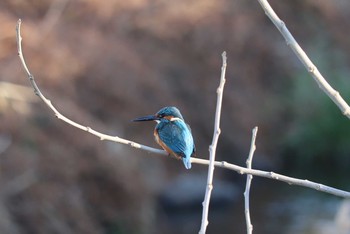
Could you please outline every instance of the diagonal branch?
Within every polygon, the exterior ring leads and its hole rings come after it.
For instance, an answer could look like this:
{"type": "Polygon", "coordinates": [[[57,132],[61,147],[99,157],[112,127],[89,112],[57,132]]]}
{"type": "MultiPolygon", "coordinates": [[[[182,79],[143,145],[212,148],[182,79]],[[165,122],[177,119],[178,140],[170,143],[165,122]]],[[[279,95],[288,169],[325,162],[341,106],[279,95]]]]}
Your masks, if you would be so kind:
{"type": "Polygon", "coordinates": [[[52,110],[57,118],[63,121],[72,126],[82,130],[90,133],[100,138],[100,140],[107,140],[123,144],[129,145],[132,147],[144,150],[152,153],[156,153],[166,155],[168,154],[163,150],[157,149],[143,145],[139,144],[135,142],[124,139],[117,136],[112,136],[101,133],[87,126],[84,126],[66,117],[59,112],[52,103],[51,100],[47,99],[42,93],[36,83],[34,77],[29,70],[27,66],[23,55],[22,48],[22,42],[21,44],[22,39],[20,31],[21,27],[21,21],[19,18],[16,28],[17,43],[18,55],[25,71],[31,84],[34,89],[34,93],[52,110]]]}
{"type": "Polygon", "coordinates": [[[287,44],[293,51],[304,66],[317,83],[320,89],[330,97],[331,99],[338,107],[344,115],[350,119],[350,107],[342,97],[339,92],[331,87],[331,86],[322,75],[317,68],[312,62],[294,38],[288,29],[285,24],[277,15],[270,5],[267,0],[258,0],[258,1],[264,10],[266,15],[267,15],[277,28],[285,39],[287,44]]]}
{"type": "MultiPolygon", "coordinates": [[[[64,116],[52,105],[51,101],[44,96],[41,92],[34,79],[34,76],[30,72],[25,62],[22,51],[22,47],[21,42],[22,40],[20,32],[21,20],[18,20],[16,31],[18,51],[18,55],[21,61],[23,67],[34,90],[34,93],[53,111],[57,118],[72,126],[80,129],[96,136],[102,140],[106,140],[122,144],[128,145],[131,147],[143,150],[152,153],[162,155],[168,155],[165,151],[147,146],[125,139],[121,138],[117,136],[112,136],[101,133],[87,126],[80,125],[80,124],[73,121],[64,116]]],[[[263,171],[261,170],[249,169],[233,164],[228,163],[224,161],[220,162],[216,160],[214,163],[215,167],[220,167],[226,169],[235,171],[241,174],[250,174],[254,176],[258,176],[281,181],[285,182],[291,185],[296,185],[306,187],[337,196],[345,198],[350,198],[350,192],[338,189],[318,183],[306,180],[299,179],[286,176],[272,172],[263,171]]],[[[202,159],[198,158],[191,158],[191,163],[205,165],[209,165],[209,160],[202,159]]]]}
{"type": "Polygon", "coordinates": [[[221,75],[220,82],[219,86],[217,90],[217,101],[215,119],[214,128],[214,132],[213,136],[212,143],[209,148],[210,159],[209,162],[207,182],[206,191],[203,203],[202,219],[201,226],[199,233],[201,234],[205,234],[208,223],[209,206],[211,194],[213,187],[212,180],[213,182],[214,169],[214,165],[216,153],[216,149],[219,136],[221,131],[220,128],[221,111],[222,103],[223,92],[225,81],[225,77],[227,62],[226,52],[224,51],[222,54],[222,59],[223,61],[221,71],[221,75]]]}
{"type": "MultiPolygon", "coordinates": [[[[247,177],[246,184],[246,188],[244,193],[245,201],[245,214],[247,230],[247,234],[252,234],[253,229],[253,225],[251,224],[250,213],[249,202],[250,190],[251,182],[253,178],[254,177],[250,174],[248,174],[247,177]]],[[[250,169],[251,169],[254,152],[255,152],[256,148],[255,142],[257,134],[258,128],[259,127],[255,127],[252,132],[252,137],[250,150],[247,161],[246,160],[247,168],[250,169]]]]}

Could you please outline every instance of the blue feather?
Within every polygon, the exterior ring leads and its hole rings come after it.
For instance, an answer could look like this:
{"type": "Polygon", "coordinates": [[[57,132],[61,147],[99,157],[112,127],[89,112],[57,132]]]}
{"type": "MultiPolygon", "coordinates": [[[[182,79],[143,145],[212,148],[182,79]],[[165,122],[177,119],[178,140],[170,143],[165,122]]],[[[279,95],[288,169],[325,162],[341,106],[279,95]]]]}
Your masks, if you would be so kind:
{"type": "Polygon", "coordinates": [[[195,154],[195,147],[192,135],[190,130],[185,122],[181,119],[171,121],[167,119],[161,119],[159,124],[157,124],[156,129],[159,138],[172,152],[176,156],[181,157],[186,168],[189,169],[191,168],[191,162],[190,157],[195,154]]]}

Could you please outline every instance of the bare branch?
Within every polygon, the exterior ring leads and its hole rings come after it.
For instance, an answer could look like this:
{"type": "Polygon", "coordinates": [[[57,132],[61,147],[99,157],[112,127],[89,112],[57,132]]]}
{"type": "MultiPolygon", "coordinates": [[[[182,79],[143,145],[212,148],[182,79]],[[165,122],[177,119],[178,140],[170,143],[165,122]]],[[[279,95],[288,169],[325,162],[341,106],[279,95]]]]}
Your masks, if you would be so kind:
{"type": "Polygon", "coordinates": [[[34,93],[52,110],[57,118],[63,121],[72,126],[82,130],[90,133],[100,138],[100,140],[106,140],[115,142],[128,145],[132,147],[144,150],[150,152],[165,155],[169,155],[163,150],[157,149],[150,147],[131,141],[121,138],[117,136],[112,136],[101,133],[87,126],[84,126],[66,117],[59,112],[54,106],[51,101],[44,96],[37,85],[35,81],[34,77],[30,72],[27,66],[23,55],[21,42],[22,38],[20,32],[21,20],[18,20],[17,26],[16,28],[18,55],[21,61],[23,67],[33,88],[34,88],[34,93]]]}
{"type": "MultiPolygon", "coordinates": [[[[169,155],[163,150],[154,148],[121,138],[117,136],[112,136],[101,133],[96,131],[89,127],[81,125],[71,120],[59,113],[49,100],[43,95],[35,82],[34,77],[30,72],[26,64],[23,56],[21,43],[22,39],[20,33],[21,20],[18,20],[17,27],[16,26],[17,37],[18,55],[21,61],[23,67],[33,88],[34,88],[34,93],[54,112],[57,117],[68,124],[72,126],[80,129],[96,136],[102,140],[106,140],[128,145],[132,147],[147,151],[148,152],[157,154],[162,155],[169,155]]],[[[299,179],[286,176],[272,172],[263,171],[261,170],[249,169],[233,164],[228,163],[224,161],[220,162],[216,160],[214,163],[215,167],[220,167],[226,169],[235,171],[241,174],[250,174],[254,176],[258,176],[281,181],[285,182],[291,185],[296,185],[306,187],[337,196],[345,198],[350,198],[350,192],[345,191],[321,184],[306,180],[299,179]]],[[[197,158],[191,158],[191,163],[205,165],[209,165],[209,160],[197,158]]]]}
{"type": "MultiPolygon", "coordinates": [[[[261,171],[263,170],[250,169],[226,162],[227,161],[215,161],[215,166],[235,171],[241,174],[250,174],[256,176],[263,177],[280,181],[288,183],[290,185],[296,185],[310,188],[319,191],[331,194],[337,196],[345,198],[350,198],[350,192],[338,189],[325,185],[307,180],[290,177],[273,172],[261,171]]],[[[196,164],[200,164],[207,165],[209,164],[208,160],[201,159],[197,158],[192,158],[191,162],[196,164]]]]}
{"type": "Polygon", "coordinates": [[[336,104],[343,114],[350,119],[350,107],[346,102],[341,96],[339,92],[331,87],[331,86],[322,75],[317,68],[312,62],[294,38],[288,29],[283,21],[279,18],[270,5],[267,0],[258,0],[258,1],[264,10],[266,14],[278,29],[282,35],[285,39],[287,44],[293,51],[317,83],[320,89],[330,97],[332,101],[336,104]]]}
{"type": "MultiPolygon", "coordinates": [[[[250,190],[251,182],[253,178],[254,177],[250,174],[248,174],[247,177],[246,184],[246,188],[244,193],[245,201],[245,214],[247,230],[247,234],[252,234],[253,229],[253,225],[251,224],[250,213],[249,202],[250,190]]],[[[252,165],[253,156],[256,149],[255,141],[256,139],[258,128],[259,127],[255,127],[252,131],[252,138],[251,143],[250,150],[246,164],[248,169],[251,169],[252,165]]]]}
{"type": "Polygon", "coordinates": [[[214,169],[214,165],[216,153],[216,149],[219,136],[221,131],[220,128],[220,124],[221,112],[223,92],[225,81],[225,77],[227,62],[226,52],[224,51],[222,54],[222,63],[220,83],[217,92],[217,101],[215,118],[213,138],[212,143],[209,148],[210,160],[209,162],[208,173],[206,191],[203,203],[202,219],[201,226],[199,233],[204,234],[206,230],[208,223],[208,218],[209,206],[211,194],[213,187],[212,180],[213,182],[214,169]]]}

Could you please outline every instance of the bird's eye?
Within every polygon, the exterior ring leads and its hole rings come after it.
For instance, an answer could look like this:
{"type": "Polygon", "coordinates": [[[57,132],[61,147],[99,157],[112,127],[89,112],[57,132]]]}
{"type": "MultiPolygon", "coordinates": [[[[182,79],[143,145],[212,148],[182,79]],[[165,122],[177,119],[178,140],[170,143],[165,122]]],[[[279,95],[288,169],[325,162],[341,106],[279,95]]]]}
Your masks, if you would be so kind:
{"type": "Polygon", "coordinates": [[[161,114],[158,115],[159,118],[163,118],[165,116],[161,114]]]}

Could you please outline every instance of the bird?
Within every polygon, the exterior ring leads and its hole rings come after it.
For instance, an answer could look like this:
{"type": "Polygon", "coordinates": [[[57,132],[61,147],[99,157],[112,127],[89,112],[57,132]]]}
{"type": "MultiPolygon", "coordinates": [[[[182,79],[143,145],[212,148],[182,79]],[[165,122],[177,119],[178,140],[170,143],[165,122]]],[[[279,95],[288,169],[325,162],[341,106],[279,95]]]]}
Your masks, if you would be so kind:
{"type": "Polygon", "coordinates": [[[156,125],[154,130],[154,134],[155,140],[163,149],[171,155],[178,159],[182,160],[184,165],[186,169],[191,169],[191,157],[195,156],[196,150],[190,126],[186,123],[183,117],[178,108],[171,106],[161,108],[157,113],[153,115],[148,115],[131,120],[135,122],[144,121],[156,121],[156,125]]]}

